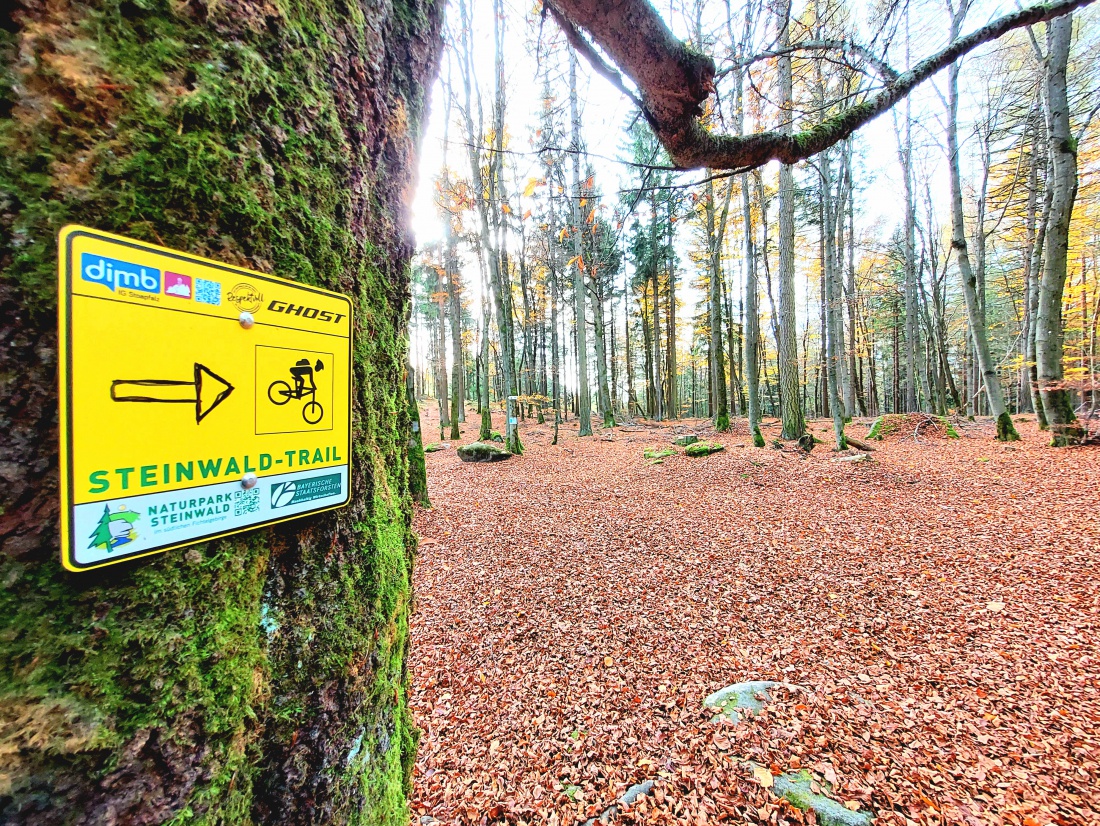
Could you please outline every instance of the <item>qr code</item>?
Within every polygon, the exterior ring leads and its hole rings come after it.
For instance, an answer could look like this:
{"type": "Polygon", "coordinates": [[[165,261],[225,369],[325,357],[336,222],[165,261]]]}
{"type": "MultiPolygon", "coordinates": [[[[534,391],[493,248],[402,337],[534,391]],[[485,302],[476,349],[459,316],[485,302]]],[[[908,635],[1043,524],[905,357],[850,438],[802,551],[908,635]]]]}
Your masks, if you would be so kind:
{"type": "Polygon", "coordinates": [[[250,490],[241,490],[235,492],[234,508],[234,515],[239,516],[258,513],[260,509],[260,489],[258,485],[250,490]]]}
{"type": "Polygon", "coordinates": [[[221,305],[221,283],[203,279],[196,279],[195,284],[195,299],[197,302],[211,305],[221,305]]]}

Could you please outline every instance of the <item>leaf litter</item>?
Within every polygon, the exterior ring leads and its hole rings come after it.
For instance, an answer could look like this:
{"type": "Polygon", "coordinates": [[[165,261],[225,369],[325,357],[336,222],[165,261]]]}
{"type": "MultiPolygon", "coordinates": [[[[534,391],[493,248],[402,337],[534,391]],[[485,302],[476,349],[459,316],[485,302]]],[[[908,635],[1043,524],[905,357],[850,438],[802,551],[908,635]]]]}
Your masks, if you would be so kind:
{"type": "MultiPolygon", "coordinates": [[[[873,463],[838,463],[826,444],[812,452],[752,448],[743,420],[725,435],[694,421],[619,429],[613,441],[579,438],[571,421],[554,447],[550,425],[521,424],[525,455],[494,466],[461,464],[452,450],[427,457],[432,508],[420,512],[409,664],[412,708],[421,736],[410,807],[414,824],[580,824],[599,815],[638,782],[655,780],[651,793],[613,811],[618,823],[815,823],[815,816],[774,797],[762,775],[808,769],[813,785],[849,808],[869,810],[880,824],[1100,824],[1100,677],[1096,638],[1100,613],[1100,449],[1053,450],[1031,421],[1019,425],[1024,440],[1007,452],[991,439],[991,425],[965,427],[960,440],[896,439],[878,443],[873,463]],[[739,723],[714,722],[702,699],[729,684],[774,679],[771,703],[739,723]],[[727,448],[701,460],[673,454],[661,466],[645,462],[642,448],[670,442],[687,428],[727,448]]],[[[464,436],[477,436],[472,412],[464,436]]],[[[826,422],[810,426],[828,440],[826,422]]]]}

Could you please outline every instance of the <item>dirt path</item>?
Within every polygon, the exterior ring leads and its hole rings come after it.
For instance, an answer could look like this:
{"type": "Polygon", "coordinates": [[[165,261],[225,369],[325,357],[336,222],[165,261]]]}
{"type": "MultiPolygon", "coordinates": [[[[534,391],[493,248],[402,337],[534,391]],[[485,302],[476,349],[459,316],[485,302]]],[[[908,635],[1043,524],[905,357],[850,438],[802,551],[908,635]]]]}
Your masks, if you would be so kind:
{"type": "MultiPolygon", "coordinates": [[[[1100,449],[1053,451],[1031,422],[1020,424],[1024,442],[1008,451],[975,427],[956,440],[905,436],[883,443],[871,463],[841,463],[822,445],[810,457],[750,447],[744,426],[718,438],[728,450],[700,460],[677,455],[656,466],[641,458],[646,445],[666,445],[691,423],[580,440],[571,426],[555,448],[548,426],[523,425],[526,455],[495,465],[462,465],[452,449],[427,456],[432,509],[421,513],[410,663],[413,711],[422,732],[412,805],[415,823],[576,823],[602,810],[632,784],[654,778],[656,791],[621,819],[644,823],[802,822],[802,815],[763,788],[743,760],[750,758],[777,771],[803,767],[835,783],[834,798],[876,812],[879,823],[1090,824],[1100,823],[1100,658],[1100,449]],[[779,692],[766,713],[739,725],[711,723],[702,698],[729,684],[752,679],[780,680],[801,688],[779,692]]],[[[814,422],[814,430],[827,440],[828,423],[814,422]]],[[[713,435],[705,421],[695,423],[701,437],[713,435]]],[[[425,433],[437,432],[426,412],[425,433]]]]}

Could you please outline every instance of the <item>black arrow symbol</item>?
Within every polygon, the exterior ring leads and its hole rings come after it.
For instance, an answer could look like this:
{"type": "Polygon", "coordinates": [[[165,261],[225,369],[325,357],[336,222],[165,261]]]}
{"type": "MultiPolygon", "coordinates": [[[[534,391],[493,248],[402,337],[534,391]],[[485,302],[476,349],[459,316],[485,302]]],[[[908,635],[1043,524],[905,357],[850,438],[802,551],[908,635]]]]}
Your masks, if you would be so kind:
{"type": "Polygon", "coordinates": [[[195,408],[196,423],[200,422],[225,399],[233,392],[234,386],[202,364],[194,363],[194,380],[185,381],[154,379],[126,380],[113,380],[111,386],[111,397],[113,401],[120,402],[193,404],[195,408]]]}

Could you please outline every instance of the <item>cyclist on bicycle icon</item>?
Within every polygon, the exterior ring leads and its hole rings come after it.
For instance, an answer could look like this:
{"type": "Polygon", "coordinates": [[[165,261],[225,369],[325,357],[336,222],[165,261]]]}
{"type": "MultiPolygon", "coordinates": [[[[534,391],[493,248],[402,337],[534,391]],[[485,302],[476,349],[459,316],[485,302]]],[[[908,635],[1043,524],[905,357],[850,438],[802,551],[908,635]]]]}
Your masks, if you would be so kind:
{"type": "Polygon", "coordinates": [[[297,361],[294,367],[290,367],[290,372],[294,379],[295,383],[295,394],[300,396],[303,392],[313,393],[317,390],[313,378],[314,370],[319,371],[323,369],[323,364],[319,359],[316,363],[316,367],[311,366],[309,360],[304,358],[297,361]],[[307,378],[309,383],[309,389],[305,391],[305,385],[307,378]]]}
{"type": "Polygon", "coordinates": [[[293,390],[286,381],[277,380],[268,387],[268,397],[273,404],[282,406],[292,399],[300,400],[308,397],[309,401],[303,406],[302,415],[307,424],[317,424],[323,418],[323,408],[316,398],[317,388],[313,374],[324,369],[322,361],[318,359],[312,366],[307,358],[298,360],[289,370],[294,382],[293,390]]]}

